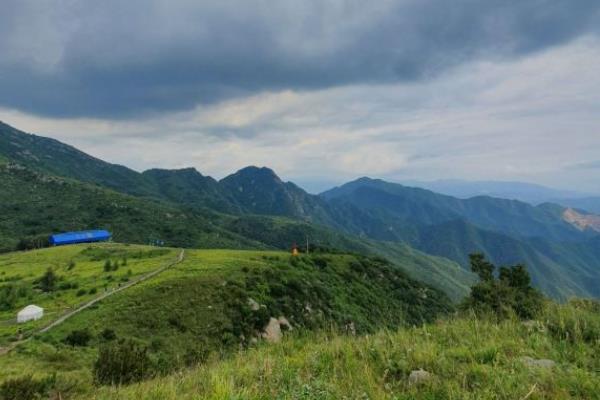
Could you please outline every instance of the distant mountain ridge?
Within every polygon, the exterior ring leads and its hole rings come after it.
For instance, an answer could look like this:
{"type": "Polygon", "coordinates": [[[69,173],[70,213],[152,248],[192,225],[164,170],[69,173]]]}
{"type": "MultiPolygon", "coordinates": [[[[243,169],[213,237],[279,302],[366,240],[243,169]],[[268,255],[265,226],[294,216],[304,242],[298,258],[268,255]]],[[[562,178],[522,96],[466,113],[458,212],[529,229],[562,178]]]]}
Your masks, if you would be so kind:
{"type": "Polygon", "coordinates": [[[409,221],[417,221],[424,224],[434,224],[464,218],[485,229],[492,229],[506,234],[524,237],[541,237],[559,240],[570,239],[579,234],[578,230],[564,220],[546,205],[538,207],[520,201],[481,196],[465,199],[461,199],[436,193],[425,189],[409,187],[376,179],[362,178],[320,194],[324,199],[343,199],[361,208],[381,208],[398,218],[409,221]]]}
{"type": "Polygon", "coordinates": [[[600,195],[577,191],[556,189],[536,184],[512,181],[470,181],[454,179],[448,180],[424,181],[417,181],[409,180],[401,183],[407,186],[417,187],[463,199],[480,196],[486,196],[518,200],[535,205],[551,202],[567,207],[577,208],[600,214],[600,195]]]}
{"type": "Polygon", "coordinates": [[[387,224],[387,229],[371,229],[368,235],[383,240],[402,240],[414,247],[427,253],[445,257],[466,265],[468,254],[477,251],[483,251],[498,264],[526,263],[532,272],[533,281],[547,293],[563,298],[582,293],[593,296],[599,296],[600,273],[598,253],[596,245],[597,231],[579,226],[564,218],[566,208],[548,203],[537,206],[518,201],[481,196],[468,199],[459,199],[418,188],[412,188],[371,178],[361,178],[321,194],[324,199],[337,204],[350,204],[378,219],[372,226],[387,224]]]}

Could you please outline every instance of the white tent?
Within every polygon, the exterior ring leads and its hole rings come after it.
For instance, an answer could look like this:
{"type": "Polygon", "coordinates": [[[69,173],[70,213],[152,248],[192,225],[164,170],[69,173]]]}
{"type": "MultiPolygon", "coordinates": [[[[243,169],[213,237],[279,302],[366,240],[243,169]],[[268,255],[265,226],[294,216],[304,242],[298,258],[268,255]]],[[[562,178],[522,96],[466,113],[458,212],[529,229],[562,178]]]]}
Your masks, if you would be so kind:
{"type": "Polygon", "coordinates": [[[34,305],[29,305],[18,312],[17,317],[17,323],[23,323],[32,320],[37,320],[43,317],[44,309],[38,306],[34,305]]]}

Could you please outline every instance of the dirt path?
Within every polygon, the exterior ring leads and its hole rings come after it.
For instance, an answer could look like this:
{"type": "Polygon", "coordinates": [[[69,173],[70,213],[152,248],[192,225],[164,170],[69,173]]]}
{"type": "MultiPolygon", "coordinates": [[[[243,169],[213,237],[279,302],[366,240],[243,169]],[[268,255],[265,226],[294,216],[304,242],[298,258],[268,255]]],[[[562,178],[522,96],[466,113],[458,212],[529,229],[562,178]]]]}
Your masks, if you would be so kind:
{"type": "Polygon", "coordinates": [[[44,333],[61,324],[70,318],[97,303],[113,295],[129,288],[135,285],[152,278],[157,275],[163,272],[167,269],[183,261],[185,254],[185,250],[182,249],[176,259],[155,270],[135,279],[116,289],[105,293],[98,297],[87,302],[73,310],[68,312],[47,326],[33,333],[25,339],[13,343],[9,346],[0,349],[0,355],[6,354],[19,345],[30,340],[34,335],[44,333]]]}

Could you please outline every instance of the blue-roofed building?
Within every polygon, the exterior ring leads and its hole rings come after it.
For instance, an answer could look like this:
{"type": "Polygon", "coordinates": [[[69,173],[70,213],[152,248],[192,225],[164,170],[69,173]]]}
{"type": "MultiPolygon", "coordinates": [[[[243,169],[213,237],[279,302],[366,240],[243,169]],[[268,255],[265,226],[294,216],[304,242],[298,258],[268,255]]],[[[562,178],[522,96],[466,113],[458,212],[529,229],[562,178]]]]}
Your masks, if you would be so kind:
{"type": "Polygon", "coordinates": [[[110,240],[111,236],[111,233],[105,230],[91,230],[87,231],[69,232],[51,235],[49,239],[49,243],[54,246],[63,245],[82,243],[88,243],[106,241],[110,240]]]}

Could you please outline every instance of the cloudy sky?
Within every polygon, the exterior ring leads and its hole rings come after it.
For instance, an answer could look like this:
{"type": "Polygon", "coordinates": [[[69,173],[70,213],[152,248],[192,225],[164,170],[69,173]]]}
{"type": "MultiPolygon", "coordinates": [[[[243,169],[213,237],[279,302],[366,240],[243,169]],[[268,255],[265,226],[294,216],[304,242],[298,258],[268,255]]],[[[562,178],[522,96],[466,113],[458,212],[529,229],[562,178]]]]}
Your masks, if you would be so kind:
{"type": "Polygon", "coordinates": [[[596,0],[380,0],[372,2],[348,0],[317,1],[305,0],[189,1],[185,0],[69,1],[3,0],[0,16],[0,119],[20,129],[62,140],[98,157],[139,170],[152,167],[175,168],[191,166],[218,179],[246,165],[266,165],[313,191],[363,175],[395,180],[430,180],[446,178],[517,180],[600,193],[600,2],[596,0]]]}

